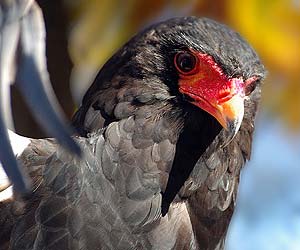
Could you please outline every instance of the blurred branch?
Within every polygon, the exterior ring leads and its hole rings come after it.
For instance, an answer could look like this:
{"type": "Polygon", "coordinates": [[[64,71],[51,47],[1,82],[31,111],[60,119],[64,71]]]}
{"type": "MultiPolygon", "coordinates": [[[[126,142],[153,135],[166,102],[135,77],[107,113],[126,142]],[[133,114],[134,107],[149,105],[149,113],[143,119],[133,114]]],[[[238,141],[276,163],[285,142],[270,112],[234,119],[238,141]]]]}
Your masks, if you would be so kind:
{"type": "MultiPolygon", "coordinates": [[[[71,117],[75,109],[70,92],[69,83],[70,76],[73,65],[68,54],[67,31],[67,17],[62,1],[52,0],[54,1],[42,0],[38,0],[37,2],[41,7],[44,17],[46,32],[46,49],[47,65],[52,86],[60,104],[64,112],[69,119],[71,117]]],[[[23,135],[34,138],[40,138],[46,136],[45,132],[41,129],[34,119],[29,109],[21,95],[13,85],[12,98],[13,115],[16,132],[23,135]]]]}
{"type": "Polygon", "coordinates": [[[46,64],[45,51],[45,30],[43,18],[40,9],[33,0],[4,0],[0,2],[0,95],[0,160],[7,175],[13,183],[16,190],[21,193],[26,193],[30,190],[28,178],[23,174],[16,161],[8,135],[6,124],[10,124],[10,105],[9,101],[10,93],[10,86],[14,83],[21,93],[39,123],[51,136],[56,137],[59,142],[72,152],[80,155],[80,148],[70,136],[73,133],[71,128],[65,125],[65,120],[60,109],[51,86],[46,64]]]}

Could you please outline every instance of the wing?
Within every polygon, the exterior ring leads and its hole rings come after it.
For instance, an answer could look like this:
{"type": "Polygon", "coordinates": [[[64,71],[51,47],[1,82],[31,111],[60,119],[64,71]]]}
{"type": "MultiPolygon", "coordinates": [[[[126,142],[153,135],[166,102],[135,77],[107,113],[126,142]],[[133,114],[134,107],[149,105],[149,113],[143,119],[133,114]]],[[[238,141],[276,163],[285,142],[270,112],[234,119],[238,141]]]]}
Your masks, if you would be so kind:
{"type": "MultiPolygon", "coordinates": [[[[12,215],[14,222],[10,240],[11,249],[173,249],[194,249],[196,245],[185,203],[172,204],[168,216],[161,218],[161,190],[165,187],[169,169],[171,168],[176,146],[168,138],[163,119],[155,121],[147,119],[147,111],[143,110],[138,114],[111,124],[100,132],[91,134],[89,138],[78,137],[76,140],[82,148],[84,155],[83,159],[73,157],[60,147],[47,161],[38,161],[40,152],[31,145],[29,151],[24,152],[20,158],[26,166],[26,160],[34,171],[30,172],[35,184],[36,190],[32,197],[27,197],[22,203],[22,211],[16,215],[12,215]]],[[[43,140],[34,140],[38,145],[43,140]]],[[[9,205],[15,206],[17,200],[9,205]]]]}
{"type": "MultiPolygon", "coordinates": [[[[0,164],[0,228],[1,226],[0,235],[0,249],[9,249],[10,237],[13,229],[23,230],[19,226],[15,226],[19,219],[19,218],[23,218],[27,210],[32,216],[34,211],[30,212],[36,206],[36,202],[32,202],[28,203],[24,201],[30,197],[23,196],[19,192],[13,193],[13,188],[0,164]]],[[[18,142],[18,144],[13,144],[14,148],[14,152],[18,155],[18,152],[23,153],[18,158],[22,163],[23,169],[31,178],[33,190],[37,190],[43,181],[42,172],[48,158],[56,149],[57,145],[53,139],[35,140],[13,135],[14,142],[18,142]],[[26,145],[24,150],[24,145],[26,145]]],[[[27,221],[23,222],[23,228],[26,224],[29,227],[34,225],[34,217],[27,216],[27,221]]]]}

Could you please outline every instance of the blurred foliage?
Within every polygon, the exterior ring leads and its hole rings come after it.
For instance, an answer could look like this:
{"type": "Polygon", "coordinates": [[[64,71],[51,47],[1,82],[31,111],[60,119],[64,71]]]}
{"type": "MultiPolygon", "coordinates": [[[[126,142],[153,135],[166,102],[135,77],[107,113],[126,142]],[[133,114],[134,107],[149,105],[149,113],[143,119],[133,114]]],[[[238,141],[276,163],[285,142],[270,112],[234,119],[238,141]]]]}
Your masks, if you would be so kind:
{"type": "Polygon", "coordinates": [[[69,49],[71,57],[75,66],[73,72],[71,81],[74,99],[79,103],[83,93],[85,92],[86,87],[90,85],[96,72],[111,56],[120,47],[135,33],[150,23],[175,16],[196,14],[201,11],[204,13],[211,13],[211,16],[222,15],[223,1],[219,0],[212,5],[209,1],[181,0],[171,0],[167,1],[155,0],[147,0],[143,1],[137,0],[129,0],[125,1],[115,0],[65,0],[65,2],[70,14],[70,34],[69,49]]]}
{"type": "Polygon", "coordinates": [[[174,16],[185,15],[207,16],[228,24],[242,34],[253,46],[258,52],[269,72],[264,91],[264,104],[273,115],[281,117],[290,128],[300,129],[300,0],[269,0],[265,1],[255,0],[242,1],[234,0],[215,1],[201,0],[147,0],[143,1],[137,0],[129,0],[125,1],[115,0],[65,0],[70,20],[69,51],[74,64],[73,79],[74,98],[78,101],[96,72],[114,52],[128,39],[141,28],[154,21],[161,20],[174,16]]]}

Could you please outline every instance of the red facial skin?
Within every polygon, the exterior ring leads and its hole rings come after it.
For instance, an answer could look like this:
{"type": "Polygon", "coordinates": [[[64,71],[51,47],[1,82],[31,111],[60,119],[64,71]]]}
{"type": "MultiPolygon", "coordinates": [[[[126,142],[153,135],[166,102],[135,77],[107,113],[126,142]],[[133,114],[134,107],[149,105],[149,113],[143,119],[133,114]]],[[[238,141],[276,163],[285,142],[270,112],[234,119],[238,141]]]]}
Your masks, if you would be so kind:
{"type": "Polygon", "coordinates": [[[194,68],[187,73],[181,71],[179,67],[176,64],[176,56],[174,62],[179,74],[179,90],[180,92],[189,96],[194,100],[193,104],[208,112],[212,115],[220,122],[223,127],[226,127],[226,123],[224,117],[234,120],[238,113],[240,103],[237,106],[236,98],[232,97],[238,97],[242,99],[241,103],[243,106],[243,100],[245,96],[245,90],[247,86],[258,79],[256,76],[250,78],[245,81],[240,77],[238,78],[228,78],[211,56],[195,51],[189,51],[196,57],[196,63],[194,68]]]}

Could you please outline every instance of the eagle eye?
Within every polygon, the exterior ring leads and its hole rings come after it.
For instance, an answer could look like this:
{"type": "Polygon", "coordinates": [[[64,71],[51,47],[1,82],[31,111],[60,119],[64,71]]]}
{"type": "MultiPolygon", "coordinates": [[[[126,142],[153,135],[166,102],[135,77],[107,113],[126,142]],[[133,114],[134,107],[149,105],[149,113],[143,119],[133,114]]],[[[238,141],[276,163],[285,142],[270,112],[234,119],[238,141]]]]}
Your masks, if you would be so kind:
{"type": "Polygon", "coordinates": [[[197,59],[195,55],[194,55],[190,52],[186,51],[182,52],[183,51],[179,52],[175,55],[174,62],[176,68],[180,73],[185,74],[189,74],[193,73],[196,68],[197,63],[197,59]]]}
{"type": "Polygon", "coordinates": [[[245,81],[245,95],[248,96],[254,91],[258,83],[259,79],[260,78],[256,76],[252,76],[254,77],[251,77],[245,81]]]}

